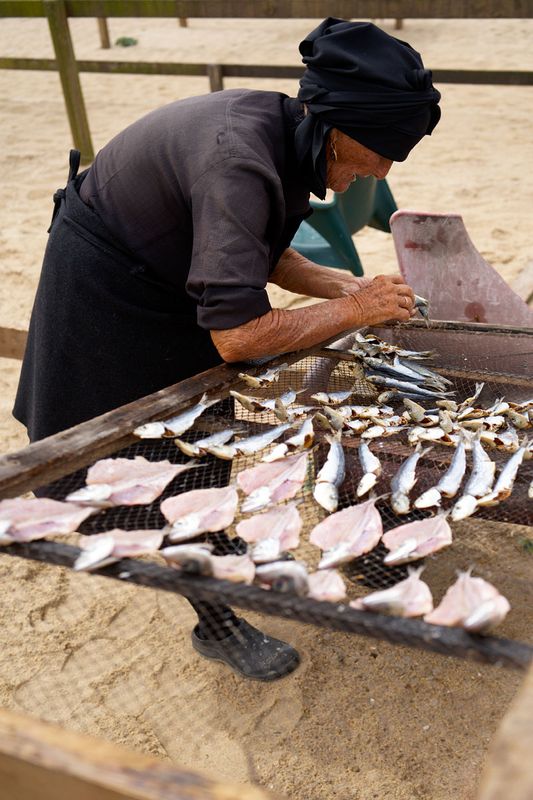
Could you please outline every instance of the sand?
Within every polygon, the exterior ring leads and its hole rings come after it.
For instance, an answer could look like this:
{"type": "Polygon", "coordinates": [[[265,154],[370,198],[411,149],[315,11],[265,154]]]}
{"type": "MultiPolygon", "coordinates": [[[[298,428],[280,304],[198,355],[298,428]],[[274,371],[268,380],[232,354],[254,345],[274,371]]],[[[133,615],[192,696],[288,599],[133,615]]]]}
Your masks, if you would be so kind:
{"type": "MultiPolygon", "coordinates": [[[[195,617],[183,599],[4,557],[0,561],[3,590],[0,633],[0,704],[140,749],[234,780],[256,782],[301,800],[407,800],[413,798],[471,800],[488,745],[519,684],[521,675],[270,618],[246,615],[270,633],[293,642],[304,656],[301,668],[292,676],[272,686],[242,682],[222,666],[198,661],[187,639],[195,617]]],[[[459,212],[479,252],[512,283],[533,257],[530,222],[533,205],[531,116],[532,88],[441,85],[443,118],[434,135],[419,145],[406,163],[395,165],[388,180],[399,206],[416,210],[459,212]]],[[[0,305],[2,326],[27,328],[51,212],[51,193],[65,183],[70,136],[58,76],[53,73],[0,71],[2,210],[0,230],[0,305]]],[[[296,45],[316,21],[242,21],[192,20],[186,30],[171,20],[109,20],[111,38],[134,36],[138,46],[101,51],[95,20],[71,21],[77,57],[297,64],[296,45]]],[[[433,67],[533,69],[533,20],[453,21],[408,20],[401,35],[423,53],[426,64],[433,67]]],[[[160,104],[209,90],[206,79],[128,76],[82,75],[82,82],[96,150],[127,124],[160,104]]],[[[51,57],[53,52],[44,20],[1,20],[0,51],[4,56],[51,57]]],[[[0,452],[14,451],[26,443],[24,430],[9,416],[18,377],[18,362],[1,359],[0,364],[0,452]]],[[[358,234],[355,241],[368,275],[395,271],[396,260],[391,236],[369,229],[358,234]]],[[[293,81],[227,80],[226,86],[274,88],[294,94],[293,81]]],[[[307,300],[275,290],[271,298],[278,305],[300,305],[307,300]]],[[[526,636],[517,621],[513,636],[526,636]]],[[[391,20],[382,25],[393,33],[391,20]]]]}

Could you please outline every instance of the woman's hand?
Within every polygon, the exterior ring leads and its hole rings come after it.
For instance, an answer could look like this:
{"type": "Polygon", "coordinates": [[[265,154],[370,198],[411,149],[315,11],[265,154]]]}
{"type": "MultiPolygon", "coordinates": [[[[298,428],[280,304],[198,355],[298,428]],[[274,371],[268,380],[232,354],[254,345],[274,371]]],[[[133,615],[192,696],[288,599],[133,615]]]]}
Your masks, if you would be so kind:
{"type": "Polygon", "coordinates": [[[402,276],[392,275],[379,275],[369,282],[367,286],[353,293],[352,297],[364,325],[374,325],[389,321],[408,321],[416,312],[414,305],[414,292],[403,280],[402,276]]]}

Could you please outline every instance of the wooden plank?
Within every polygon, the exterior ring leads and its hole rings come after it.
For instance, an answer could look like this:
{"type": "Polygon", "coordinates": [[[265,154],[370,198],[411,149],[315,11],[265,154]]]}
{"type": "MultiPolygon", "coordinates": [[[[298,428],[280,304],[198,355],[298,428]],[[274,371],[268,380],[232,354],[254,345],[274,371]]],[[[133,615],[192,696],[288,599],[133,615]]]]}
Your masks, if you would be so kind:
{"type": "Polygon", "coordinates": [[[59,71],[74,145],[81,152],[81,160],[83,164],[90,163],[94,158],[94,154],[86,111],[67,18],[64,0],[44,0],[44,6],[47,16],[59,71]]]}
{"type": "Polygon", "coordinates": [[[27,331],[10,328],[0,327],[0,357],[6,358],[19,359],[23,358],[27,337],[27,331]]]}
{"type": "Polygon", "coordinates": [[[101,17],[97,19],[101,46],[102,49],[110,49],[111,47],[108,24],[106,17],[101,17]]]}
{"type": "MultiPolygon", "coordinates": [[[[396,617],[356,610],[346,605],[321,601],[275,591],[266,591],[257,586],[192,575],[152,562],[133,559],[124,559],[93,573],[114,579],[193,597],[199,600],[223,602],[241,608],[330,629],[385,640],[392,644],[413,647],[452,656],[518,669],[526,669],[533,661],[533,645],[491,636],[472,635],[461,629],[428,624],[421,620],[396,617]]],[[[76,547],[56,542],[39,541],[30,543],[3,547],[1,552],[9,555],[64,566],[71,567],[81,550],[76,547]]]]}
{"type": "Polygon", "coordinates": [[[207,73],[211,92],[215,92],[223,90],[224,87],[223,82],[223,73],[222,68],[220,64],[207,64],[207,73]]]}
{"type": "MultiPolygon", "coordinates": [[[[177,75],[198,76],[209,75],[209,69],[215,66],[202,63],[140,62],[101,60],[80,60],[76,62],[79,72],[125,74],[177,75]]],[[[533,85],[533,71],[487,70],[433,70],[434,82],[443,83],[489,85],[533,85]]],[[[301,77],[303,70],[302,66],[221,64],[217,66],[223,77],[233,77],[283,79],[292,78],[296,80],[301,77]]],[[[3,57],[0,60],[0,69],[48,71],[57,69],[56,59],[42,59],[3,57]]]]}
{"type": "Polygon", "coordinates": [[[275,800],[280,797],[257,787],[222,783],[196,771],[182,770],[166,761],[107,742],[41,722],[24,715],[1,709],[0,714],[0,792],[2,797],[11,800],[275,800]]]}
{"type": "MultiPolygon", "coordinates": [[[[196,18],[200,17],[261,18],[323,18],[330,16],[349,18],[435,18],[439,19],[458,18],[533,18],[533,0],[464,0],[460,3],[453,0],[67,0],[67,16],[80,17],[149,17],[196,18]]],[[[45,16],[44,0],[3,0],[0,4],[0,17],[26,17],[45,16]]]]}

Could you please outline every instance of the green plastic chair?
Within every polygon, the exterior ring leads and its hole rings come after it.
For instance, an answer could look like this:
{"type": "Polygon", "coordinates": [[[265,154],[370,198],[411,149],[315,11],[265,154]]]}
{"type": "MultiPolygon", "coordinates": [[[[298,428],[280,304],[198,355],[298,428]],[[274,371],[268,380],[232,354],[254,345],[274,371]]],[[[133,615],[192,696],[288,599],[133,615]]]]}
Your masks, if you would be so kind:
{"type": "Polygon", "coordinates": [[[358,178],[347,191],[341,194],[335,193],[331,201],[327,202],[311,201],[313,212],[312,216],[301,224],[291,243],[292,247],[310,260],[318,264],[350,270],[355,276],[363,276],[363,268],[351,236],[367,225],[386,232],[391,232],[389,222],[390,216],[398,209],[386,180],[378,180],[371,176],[366,178],[358,178]]]}

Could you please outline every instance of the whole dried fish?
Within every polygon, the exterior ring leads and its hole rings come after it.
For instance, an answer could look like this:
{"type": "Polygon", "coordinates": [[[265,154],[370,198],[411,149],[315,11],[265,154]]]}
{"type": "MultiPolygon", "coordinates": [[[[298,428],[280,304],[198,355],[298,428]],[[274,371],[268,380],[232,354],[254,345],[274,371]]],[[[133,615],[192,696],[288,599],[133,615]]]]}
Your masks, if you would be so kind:
{"type": "Polygon", "coordinates": [[[446,396],[455,393],[450,391],[444,392],[437,392],[427,389],[420,385],[410,382],[401,380],[383,375],[370,374],[366,374],[366,378],[373,384],[396,388],[416,396],[432,398],[433,399],[444,399],[446,396]]]}
{"type": "Polygon", "coordinates": [[[477,436],[472,443],[472,452],[473,464],[471,474],[466,484],[463,495],[455,504],[451,513],[451,519],[455,521],[463,519],[471,515],[476,509],[478,504],[477,499],[483,497],[489,493],[493,483],[496,465],[484,450],[477,436]]]}
{"type": "Polygon", "coordinates": [[[391,488],[392,492],[391,501],[391,506],[395,513],[400,515],[409,513],[410,505],[409,494],[416,482],[416,469],[419,459],[428,453],[431,448],[422,449],[418,444],[416,450],[405,460],[391,480],[391,488]]]}
{"type": "Polygon", "coordinates": [[[237,376],[250,386],[257,388],[262,387],[279,380],[279,376],[280,372],[288,368],[288,363],[284,363],[276,367],[269,368],[263,373],[257,376],[249,375],[245,373],[239,373],[237,376]]]}
{"type": "Polygon", "coordinates": [[[398,433],[404,430],[406,426],[400,425],[385,427],[381,425],[373,425],[365,430],[360,436],[364,439],[369,439],[389,437],[398,433]]]}
{"type": "Polygon", "coordinates": [[[326,436],[326,440],[330,443],[330,447],[327,458],[317,476],[313,496],[318,503],[329,512],[333,512],[337,509],[338,503],[338,489],[344,480],[345,474],[345,461],[344,452],[340,440],[340,436],[334,437],[326,436]]]}
{"type": "Polygon", "coordinates": [[[310,396],[311,399],[323,405],[339,405],[349,398],[352,394],[352,390],[343,390],[345,391],[328,392],[330,393],[323,392],[319,392],[310,396]]]}
{"type": "Polygon", "coordinates": [[[511,495],[515,479],[527,449],[527,443],[515,452],[509,459],[501,471],[491,492],[478,499],[478,506],[489,506],[497,504],[511,495]]]}
{"type": "Polygon", "coordinates": [[[294,450],[300,448],[308,449],[313,444],[314,436],[313,422],[312,418],[307,418],[302,424],[297,433],[282,443],[276,446],[272,452],[260,460],[267,462],[273,461],[284,457],[290,450],[294,450]]]}
{"type": "Polygon", "coordinates": [[[331,568],[350,561],[371,550],[378,544],[383,532],[381,517],[376,507],[377,498],[373,497],[363,503],[351,506],[328,516],[314,527],[310,534],[309,541],[323,550],[323,557],[319,564],[319,569],[331,568]]]}
{"type": "Polygon", "coordinates": [[[180,542],[194,537],[202,533],[222,530],[232,524],[238,504],[238,496],[235,488],[229,487],[193,490],[166,499],[161,503],[160,510],[170,524],[168,537],[171,542],[180,542]]]}
{"type": "Polygon", "coordinates": [[[433,610],[433,600],[430,588],[420,577],[424,567],[420,567],[416,569],[409,568],[407,578],[387,589],[375,592],[351,602],[350,606],[356,609],[390,614],[408,618],[420,616],[427,614],[433,610]]]}
{"type": "Polygon", "coordinates": [[[510,605],[506,598],[501,595],[495,587],[481,578],[472,578],[469,570],[459,574],[456,582],[448,589],[441,602],[433,611],[424,617],[426,622],[438,625],[462,627],[471,632],[484,632],[498,624],[504,619],[510,609],[510,605]]]}
{"type": "Polygon", "coordinates": [[[358,485],[356,493],[358,497],[362,497],[374,487],[381,472],[381,461],[374,455],[365,441],[361,441],[359,448],[359,457],[363,473],[358,485]]]}
{"type": "Polygon", "coordinates": [[[179,436],[191,427],[198,418],[206,409],[219,402],[219,398],[209,400],[207,394],[204,394],[196,405],[183,413],[162,421],[151,422],[138,427],[133,431],[134,435],[140,438],[157,438],[179,436]]]}
{"type": "Polygon", "coordinates": [[[436,485],[425,492],[417,498],[414,504],[416,508],[427,508],[440,505],[442,494],[446,497],[454,497],[457,493],[464,476],[466,468],[466,453],[465,444],[462,439],[458,444],[449,467],[443,476],[436,485]]]}
{"type": "Polygon", "coordinates": [[[387,531],[383,536],[383,542],[390,552],[384,559],[384,563],[388,565],[404,564],[424,557],[440,550],[452,543],[452,532],[447,520],[447,513],[439,513],[437,516],[407,523],[387,531]]]}
{"type": "Polygon", "coordinates": [[[226,444],[234,435],[234,429],[227,429],[216,432],[209,436],[194,442],[187,442],[178,438],[174,440],[179,449],[187,455],[194,457],[202,456],[210,452],[210,448],[226,444]]]}

